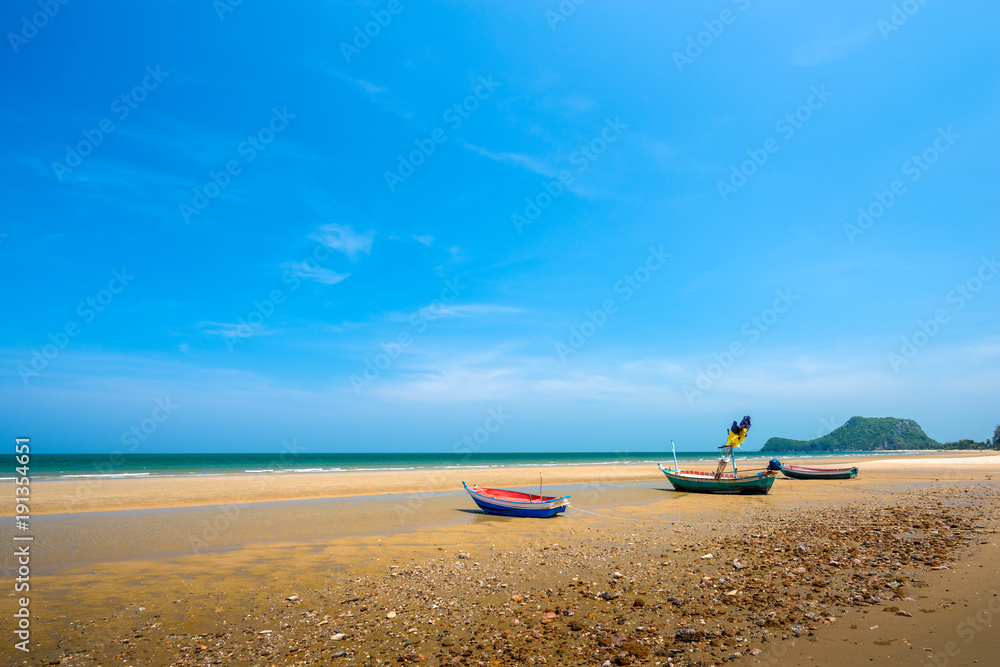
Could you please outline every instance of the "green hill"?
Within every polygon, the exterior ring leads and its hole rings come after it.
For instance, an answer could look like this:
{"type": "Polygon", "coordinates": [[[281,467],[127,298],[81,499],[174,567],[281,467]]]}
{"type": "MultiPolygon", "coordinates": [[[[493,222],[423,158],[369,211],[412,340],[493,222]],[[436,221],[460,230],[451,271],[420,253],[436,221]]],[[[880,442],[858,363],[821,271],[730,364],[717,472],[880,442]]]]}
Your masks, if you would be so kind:
{"type": "Polygon", "coordinates": [[[843,425],[825,436],[811,440],[804,441],[773,437],[766,442],[760,452],[867,451],[907,450],[914,449],[941,449],[942,445],[926,435],[922,429],[914,420],[891,418],[868,418],[856,416],[851,418],[843,425]]]}

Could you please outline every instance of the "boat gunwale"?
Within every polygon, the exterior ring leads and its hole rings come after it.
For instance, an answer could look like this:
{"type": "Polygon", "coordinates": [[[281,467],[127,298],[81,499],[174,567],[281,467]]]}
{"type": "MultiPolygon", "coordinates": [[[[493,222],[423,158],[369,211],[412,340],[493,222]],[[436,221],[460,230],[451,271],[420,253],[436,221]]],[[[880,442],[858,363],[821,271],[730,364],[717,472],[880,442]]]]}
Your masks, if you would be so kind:
{"type": "Polygon", "coordinates": [[[476,495],[489,503],[508,503],[515,506],[515,508],[534,509],[549,509],[568,505],[570,496],[554,497],[536,496],[532,494],[525,494],[521,492],[505,490],[506,489],[484,489],[474,484],[471,488],[463,481],[463,488],[473,496],[475,501],[476,495]],[[522,501],[492,496],[482,491],[493,490],[505,491],[526,496],[530,498],[539,498],[539,500],[522,501]]]}
{"type": "Polygon", "coordinates": [[[694,481],[706,481],[726,483],[737,483],[749,481],[757,481],[763,478],[772,477],[776,477],[776,471],[765,471],[764,473],[750,476],[735,476],[731,473],[725,473],[718,478],[711,472],[688,470],[684,470],[664,469],[662,465],[658,464],[659,469],[668,477],[673,476],[694,481]]]}
{"type": "Polygon", "coordinates": [[[804,466],[784,465],[780,468],[798,472],[821,473],[847,473],[858,470],[857,466],[853,466],[844,468],[816,468],[804,466]]]}

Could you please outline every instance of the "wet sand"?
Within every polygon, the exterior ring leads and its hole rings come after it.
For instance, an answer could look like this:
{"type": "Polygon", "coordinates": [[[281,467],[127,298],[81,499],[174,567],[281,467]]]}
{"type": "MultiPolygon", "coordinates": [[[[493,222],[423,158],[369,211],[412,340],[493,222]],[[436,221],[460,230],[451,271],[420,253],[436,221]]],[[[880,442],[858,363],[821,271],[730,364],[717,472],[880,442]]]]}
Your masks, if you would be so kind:
{"type": "MultiPolygon", "coordinates": [[[[34,647],[27,664],[237,665],[306,664],[603,664],[835,664],[860,662],[953,665],[992,665],[1000,651],[993,621],[1000,612],[997,540],[1000,499],[997,492],[1000,456],[957,456],[953,453],[914,459],[862,460],[858,480],[811,482],[778,479],[767,496],[732,497],[676,493],[658,470],[595,466],[609,481],[571,484],[587,470],[545,470],[553,492],[572,494],[573,508],[552,520],[511,519],[480,514],[466,494],[437,480],[414,482],[423,493],[251,503],[256,494],[221,497],[218,488],[182,496],[178,486],[144,494],[145,485],[160,480],[107,480],[84,513],[33,517],[32,606],[34,647]],[[113,511],[124,502],[143,508],[163,499],[175,507],[113,511]],[[195,503],[206,497],[219,498],[216,505],[195,503]],[[124,498],[129,489],[143,492],[140,498],[124,498]]],[[[481,484],[499,484],[498,470],[448,472],[481,484]]],[[[7,665],[26,659],[7,644],[0,651],[7,665]]],[[[11,637],[11,617],[2,615],[0,631],[11,637]]],[[[0,537],[11,543],[11,527],[5,522],[0,537]]]]}
{"type": "MultiPolygon", "coordinates": [[[[622,465],[575,465],[544,467],[430,469],[418,470],[228,475],[195,477],[105,478],[37,481],[33,483],[32,511],[34,515],[251,503],[311,499],[417,493],[427,494],[460,489],[462,480],[485,487],[537,488],[539,470],[544,476],[545,487],[554,492],[560,485],[626,483],[660,480],[664,477],[655,466],[644,464],[622,465]]],[[[1000,455],[988,452],[939,452],[874,457],[832,457],[828,459],[806,459],[803,465],[858,466],[863,476],[868,470],[898,473],[926,473],[946,476],[953,470],[1000,473],[1000,455]]],[[[738,459],[739,471],[761,470],[765,464],[762,460],[742,461],[738,459]]],[[[714,463],[684,464],[694,469],[714,470],[714,463]]],[[[13,482],[0,483],[0,493],[12,490],[13,482]]]]}

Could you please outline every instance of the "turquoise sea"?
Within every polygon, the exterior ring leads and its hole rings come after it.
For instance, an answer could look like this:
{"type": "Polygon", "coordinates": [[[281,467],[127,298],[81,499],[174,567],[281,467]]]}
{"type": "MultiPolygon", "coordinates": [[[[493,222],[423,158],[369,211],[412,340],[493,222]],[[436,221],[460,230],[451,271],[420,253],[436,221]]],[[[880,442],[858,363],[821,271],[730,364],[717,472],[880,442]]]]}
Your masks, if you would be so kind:
{"type": "MultiPolygon", "coordinates": [[[[433,453],[320,453],[244,454],[232,453],[134,454],[35,454],[31,456],[30,473],[34,479],[54,479],[104,477],[136,477],[247,474],[285,474],[363,470],[373,471],[399,469],[406,470],[421,468],[488,468],[509,466],[546,467],[574,464],[616,465],[669,463],[673,461],[670,451],[646,452],[471,453],[463,454],[433,453]]],[[[773,457],[785,462],[800,462],[818,458],[904,454],[904,452],[841,452],[797,453],[737,451],[737,462],[762,467],[773,457]]],[[[718,460],[719,450],[699,452],[677,452],[678,461],[683,464],[718,460]]],[[[2,475],[0,479],[12,479],[14,466],[10,465],[11,476],[2,475]]]]}

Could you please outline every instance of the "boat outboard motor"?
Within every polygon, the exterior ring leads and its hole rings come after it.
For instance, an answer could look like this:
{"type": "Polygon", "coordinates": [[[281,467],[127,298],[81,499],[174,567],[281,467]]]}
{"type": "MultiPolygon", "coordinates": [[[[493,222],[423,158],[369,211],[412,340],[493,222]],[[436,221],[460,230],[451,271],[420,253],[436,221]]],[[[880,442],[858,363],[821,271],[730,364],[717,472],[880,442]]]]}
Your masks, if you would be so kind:
{"type": "Polygon", "coordinates": [[[780,471],[782,466],[781,462],[777,459],[771,459],[768,464],[767,469],[769,471],[776,471],[774,472],[780,471]]]}

